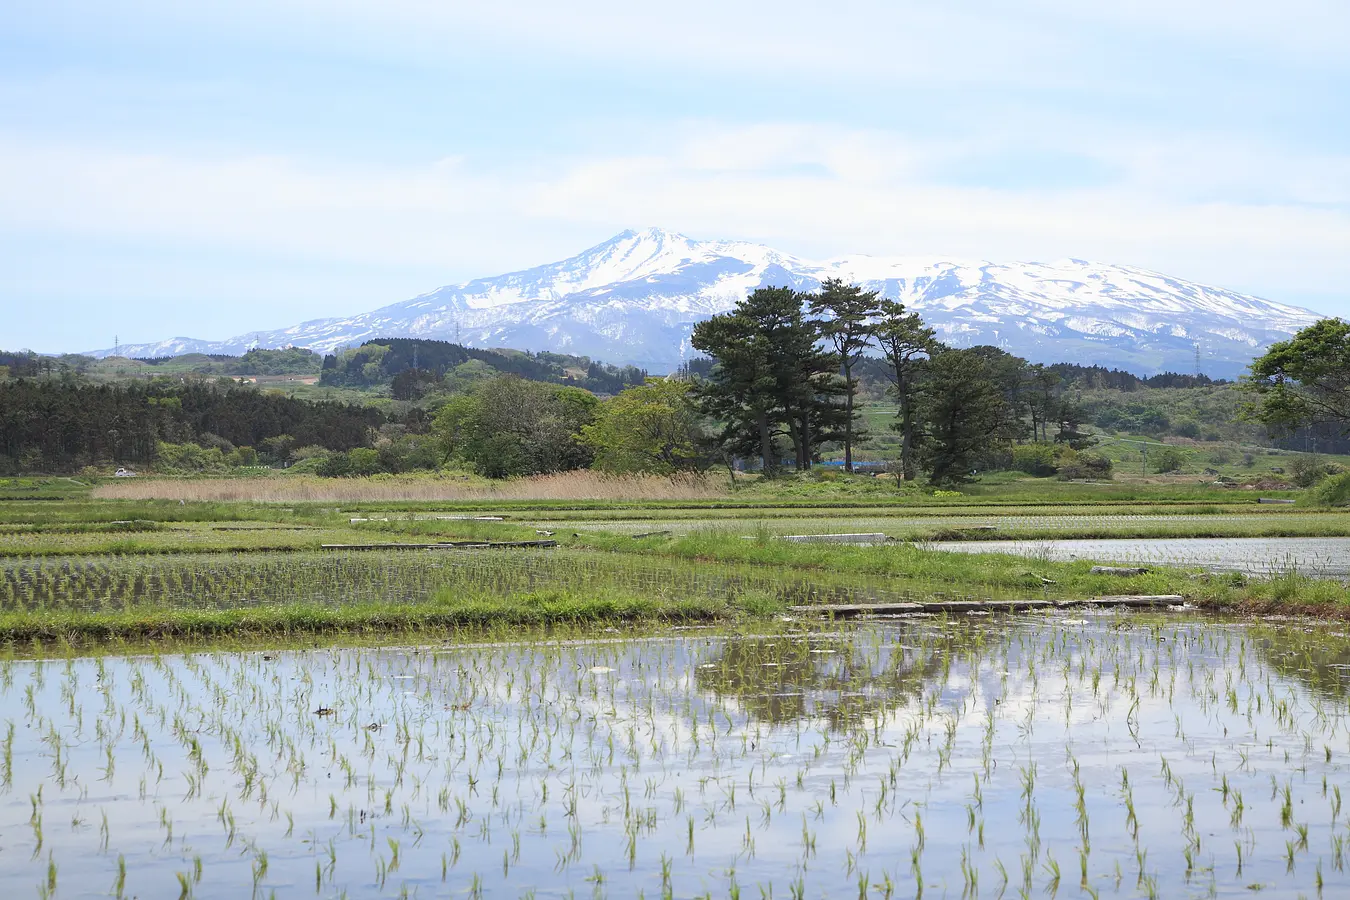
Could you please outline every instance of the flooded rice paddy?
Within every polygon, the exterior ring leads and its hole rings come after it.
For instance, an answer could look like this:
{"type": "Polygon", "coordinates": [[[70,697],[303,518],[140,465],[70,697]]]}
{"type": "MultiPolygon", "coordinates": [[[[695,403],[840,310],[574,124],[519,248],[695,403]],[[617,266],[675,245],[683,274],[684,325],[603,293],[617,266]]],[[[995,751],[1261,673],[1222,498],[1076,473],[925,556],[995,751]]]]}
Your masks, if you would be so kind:
{"type": "Polygon", "coordinates": [[[818,632],[791,625],[767,635],[691,629],[639,640],[618,636],[497,644],[0,661],[0,888],[17,896],[92,896],[893,897],[1103,896],[1122,897],[1346,896],[1350,810],[1341,809],[1350,755],[1346,691],[1350,637],[1297,624],[1253,625],[1195,618],[1096,616],[896,620],[818,632]]]}
{"type": "Polygon", "coordinates": [[[1159,565],[1199,566],[1215,571],[1241,572],[1253,575],[1272,575],[1292,572],[1317,577],[1350,578],[1350,537],[1244,538],[1093,539],[953,542],[934,543],[931,548],[945,551],[973,553],[1010,553],[1062,561],[1082,559],[1110,562],[1148,563],[1159,565]]]}
{"type": "MultiPolygon", "coordinates": [[[[448,551],[322,552],[45,557],[0,560],[0,610],[79,609],[101,611],[133,608],[234,609],[293,602],[333,605],[378,601],[411,604],[436,602],[439,597],[488,592],[496,595],[547,589],[594,591],[619,588],[652,597],[680,599],[722,598],[747,592],[764,592],[791,604],[825,601],[907,602],[958,597],[951,585],[903,582],[891,577],[817,571],[804,572],[756,565],[644,557],[579,550],[556,549],[477,553],[448,551]]],[[[1014,590],[1012,599],[1044,596],[1044,589],[1014,590]]],[[[924,552],[913,548],[894,547],[896,552],[924,552]]]]}
{"type": "Polygon", "coordinates": [[[880,532],[901,540],[917,532],[939,530],[992,529],[1007,532],[1093,533],[1136,530],[1144,528],[1163,530],[1213,529],[1236,534],[1277,525],[1292,529],[1323,527],[1345,529],[1346,516],[1342,514],[1291,512],[1281,510],[1256,513],[1199,513],[1195,512],[1155,513],[1105,512],[1081,513],[1039,511],[1014,514],[998,513],[947,515],[916,515],[900,512],[821,516],[792,511],[773,516],[728,514],[638,519],[578,518],[530,522],[548,530],[637,534],[660,532],[683,534],[706,529],[743,534],[793,534],[833,532],[880,532]]]}

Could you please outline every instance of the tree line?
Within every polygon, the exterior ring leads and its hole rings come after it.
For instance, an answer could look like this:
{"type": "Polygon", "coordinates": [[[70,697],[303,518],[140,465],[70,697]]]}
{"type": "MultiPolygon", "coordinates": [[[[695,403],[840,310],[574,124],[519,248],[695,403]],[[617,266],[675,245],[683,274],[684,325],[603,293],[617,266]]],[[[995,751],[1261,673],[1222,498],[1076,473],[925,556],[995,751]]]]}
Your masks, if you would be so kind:
{"type": "Polygon", "coordinates": [[[522,351],[475,348],[438,340],[399,338],[382,338],[323,357],[320,382],[325,385],[364,388],[388,384],[396,400],[415,400],[436,390],[454,386],[456,368],[475,363],[493,373],[514,375],[524,379],[576,387],[603,394],[615,394],[627,387],[642,384],[648,373],[636,367],[601,364],[588,358],[547,352],[531,353],[522,351]]]}
{"type": "Polygon", "coordinates": [[[274,445],[285,462],[287,447],[311,445],[342,451],[369,444],[371,431],[389,421],[379,409],[353,404],[306,401],[235,384],[186,381],[92,383],[68,377],[49,379],[0,379],[0,467],[13,471],[68,471],[88,465],[112,462],[142,464],[156,460],[160,445],[187,443],[258,448],[274,445]]]}
{"type": "Polygon", "coordinates": [[[891,426],[901,437],[898,474],[910,481],[922,472],[934,483],[961,482],[982,468],[1006,461],[1014,443],[1028,439],[1057,444],[1076,452],[1091,442],[1081,431],[1082,411],[1065,395],[1063,375],[1046,366],[1032,364],[991,345],[957,349],[943,343],[917,313],[875,291],[834,279],[825,281],[819,293],[806,294],[787,287],[758,288],[731,311],[700,323],[694,330],[691,344],[710,358],[712,364],[698,368],[693,395],[701,411],[715,424],[715,446],[726,456],[757,458],[762,471],[770,474],[787,467],[803,470],[820,460],[824,445],[841,444],[846,471],[854,470],[854,450],[868,435],[858,413],[859,371],[868,366],[884,372],[896,414],[891,426]]]}
{"type": "MultiPolygon", "coordinates": [[[[996,347],[948,347],[914,311],[855,285],[830,280],[814,295],[780,287],[757,289],[729,312],[697,325],[692,344],[704,354],[667,379],[641,379],[641,372],[604,367],[597,370],[616,391],[607,400],[572,383],[587,370],[554,367],[580,358],[475,351],[535,372],[542,364],[557,381],[539,381],[497,371],[456,345],[434,342],[374,342],[344,357],[344,366],[410,373],[446,368],[437,391],[420,403],[383,401],[377,406],[301,400],[233,383],[186,379],[91,383],[70,372],[54,374],[33,354],[5,354],[9,371],[0,372],[0,471],[57,471],[113,462],[206,471],[259,461],[285,465],[295,462],[325,475],[356,475],[457,466],[497,478],[591,467],[611,472],[677,473],[751,461],[767,473],[809,468],[840,447],[846,468],[854,468],[859,449],[874,438],[860,412],[862,399],[888,402],[894,474],[939,483],[959,482],[994,468],[1095,478],[1109,470],[1109,462],[1089,452],[1085,424],[1144,431],[1161,428],[1199,438],[1218,438],[1220,427],[1264,427],[1282,447],[1330,451],[1345,447],[1350,416],[1350,324],[1328,319],[1269,349],[1240,386],[1173,375],[1144,380],[1098,367],[1031,364],[996,347]],[[1183,393],[1158,384],[1189,384],[1183,393]]],[[[295,363],[280,356],[257,359],[259,365],[295,363]]]]}

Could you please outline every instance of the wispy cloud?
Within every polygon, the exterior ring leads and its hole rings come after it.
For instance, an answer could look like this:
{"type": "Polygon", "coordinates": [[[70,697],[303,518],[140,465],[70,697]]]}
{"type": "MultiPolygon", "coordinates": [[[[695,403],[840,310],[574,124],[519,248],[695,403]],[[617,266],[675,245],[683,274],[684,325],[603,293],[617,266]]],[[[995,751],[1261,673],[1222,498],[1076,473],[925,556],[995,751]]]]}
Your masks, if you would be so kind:
{"type": "MultiPolygon", "coordinates": [[[[629,225],[657,224],[700,236],[758,239],[807,256],[861,251],[1024,260],[1076,256],[1134,264],[1345,314],[1350,304],[1334,294],[1350,277],[1350,125],[1341,108],[1350,86],[1350,5],[1338,0],[1085,3],[1063,0],[729,4],[703,0],[661,5],[601,0],[470,3],[289,0],[134,0],[114,5],[52,0],[22,7],[0,23],[0,177],[0,267],[32,266],[32,258],[68,260],[59,270],[0,287],[11,324],[47,344],[63,334],[25,309],[47,302],[85,303],[101,331],[99,296],[166,295],[228,280],[240,332],[285,295],[314,315],[325,299],[318,288],[301,304],[297,274],[326,266],[468,278],[554,259],[629,225]],[[139,265],[128,269],[81,266],[112,243],[135,246],[139,265]]],[[[361,281],[371,306],[399,299],[361,281]]],[[[187,314],[169,330],[190,333],[207,320],[187,314]]]]}
{"type": "Polygon", "coordinates": [[[742,127],[687,122],[664,131],[655,152],[586,155],[541,166],[494,166],[490,161],[455,159],[404,165],[364,166],[273,157],[209,158],[130,154],[0,142],[0,227],[197,241],[380,264],[435,265],[455,255],[463,277],[492,273],[491,267],[533,264],[562,249],[569,234],[598,237],[629,224],[658,223],[699,235],[758,238],[806,253],[932,254],[1003,259],[1070,255],[1135,263],[1278,296],[1282,288],[1313,290],[1332,276],[1350,278],[1350,209],[1346,205],[1347,161],[1314,155],[1301,158],[1200,138],[1183,147],[1097,138],[1023,164],[1024,177],[1002,185],[932,177],[953,159],[999,158],[1003,148],[920,139],[878,130],[849,130],[788,123],[742,127]],[[1084,182],[1054,178],[1066,152],[1107,174],[1084,182]],[[1261,195],[1248,197],[1251,172],[1261,172],[1261,195]]]}

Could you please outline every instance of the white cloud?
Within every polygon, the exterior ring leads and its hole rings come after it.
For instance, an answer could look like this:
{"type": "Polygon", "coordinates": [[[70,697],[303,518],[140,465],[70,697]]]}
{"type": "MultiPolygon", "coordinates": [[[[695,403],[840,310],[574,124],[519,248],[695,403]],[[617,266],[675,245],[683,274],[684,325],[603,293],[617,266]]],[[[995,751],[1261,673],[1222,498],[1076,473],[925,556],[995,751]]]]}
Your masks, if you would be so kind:
{"type": "Polygon", "coordinates": [[[134,41],[155,32],[229,37],[272,47],[296,47],[431,67],[453,61],[463,48],[492,44],[510,52],[557,59],[741,75],[784,81],[799,79],[833,83],[864,77],[885,84],[1082,87],[1086,81],[1105,83],[1137,82],[1167,67],[1176,39],[1197,50],[1273,63],[1346,69],[1345,35],[1350,32],[1350,7],[1341,0],[1291,0],[1277,5],[1259,0],[1138,0],[1128,3],[1085,3],[1080,0],[1021,0],[1015,4],[985,0],[848,0],[827,4],[805,0],[725,3],[720,0],[687,0],[678,4],[645,4],[622,0],[504,0],[490,4],[433,0],[203,0],[188,4],[166,0],[136,0],[111,6],[79,0],[52,0],[27,14],[72,29],[128,31],[134,41]],[[1113,64],[1126,58],[1137,63],[1126,72],[1113,64]]]}
{"type": "Polygon", "coordinates": [[[826,129],[790,123],[742,127],[689,123],[647,137],[659,150],[592,155],[522,170],[462,158],[398,166],[355,166],[264,156],[210,159],[105,152],[12,139],[0,143],[0,229],[164,238],[379,265],[437,265],[466,278],[544,262],[627,225],[658,224],[698,236],[757,239],[810,256],[852,252],[980,257],[1000,260],[1081,257],[1136,264],[1280,299],[1290,292],[1321,293],[1350,279],[1349,164],[1342,158],[1314,155],[1291,160],[1273,149],[1231,145],[1220,136],[1157,144],[1104,138],[1069,148],[1119,166],[1119,180],[1089,187],[1021,189],[946,185],[924,175],[935,160],[982,147],[929,141],[882,131],[826,129]],[[1262,195],[1247,203],[1241,195],[1245,177],[1263,186],[1262,195]]]}

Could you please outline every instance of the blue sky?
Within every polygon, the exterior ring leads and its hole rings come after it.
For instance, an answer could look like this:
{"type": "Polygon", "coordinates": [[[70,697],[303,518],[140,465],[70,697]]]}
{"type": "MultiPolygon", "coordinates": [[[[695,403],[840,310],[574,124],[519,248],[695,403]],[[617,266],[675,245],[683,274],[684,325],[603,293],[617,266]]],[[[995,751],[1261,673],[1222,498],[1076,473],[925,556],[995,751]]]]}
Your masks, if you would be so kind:
{"type": "Polygon", "coordinates": [[[1077,257],[1132,265],[1350,316],[1350,5],[1342,0],[1138,0],[1124,5],[1061,0],[736,3],[688,0],[682,4],[297,0],[67,2],[16,0],[0,23],[0,347],[75,351],[181,335],[211,339],[377,308],[444,284],[560,259],[628,227],[657,225],[697,237],[757,240],[811,258],[853,252],[1015,260],[1077,257]]]}

